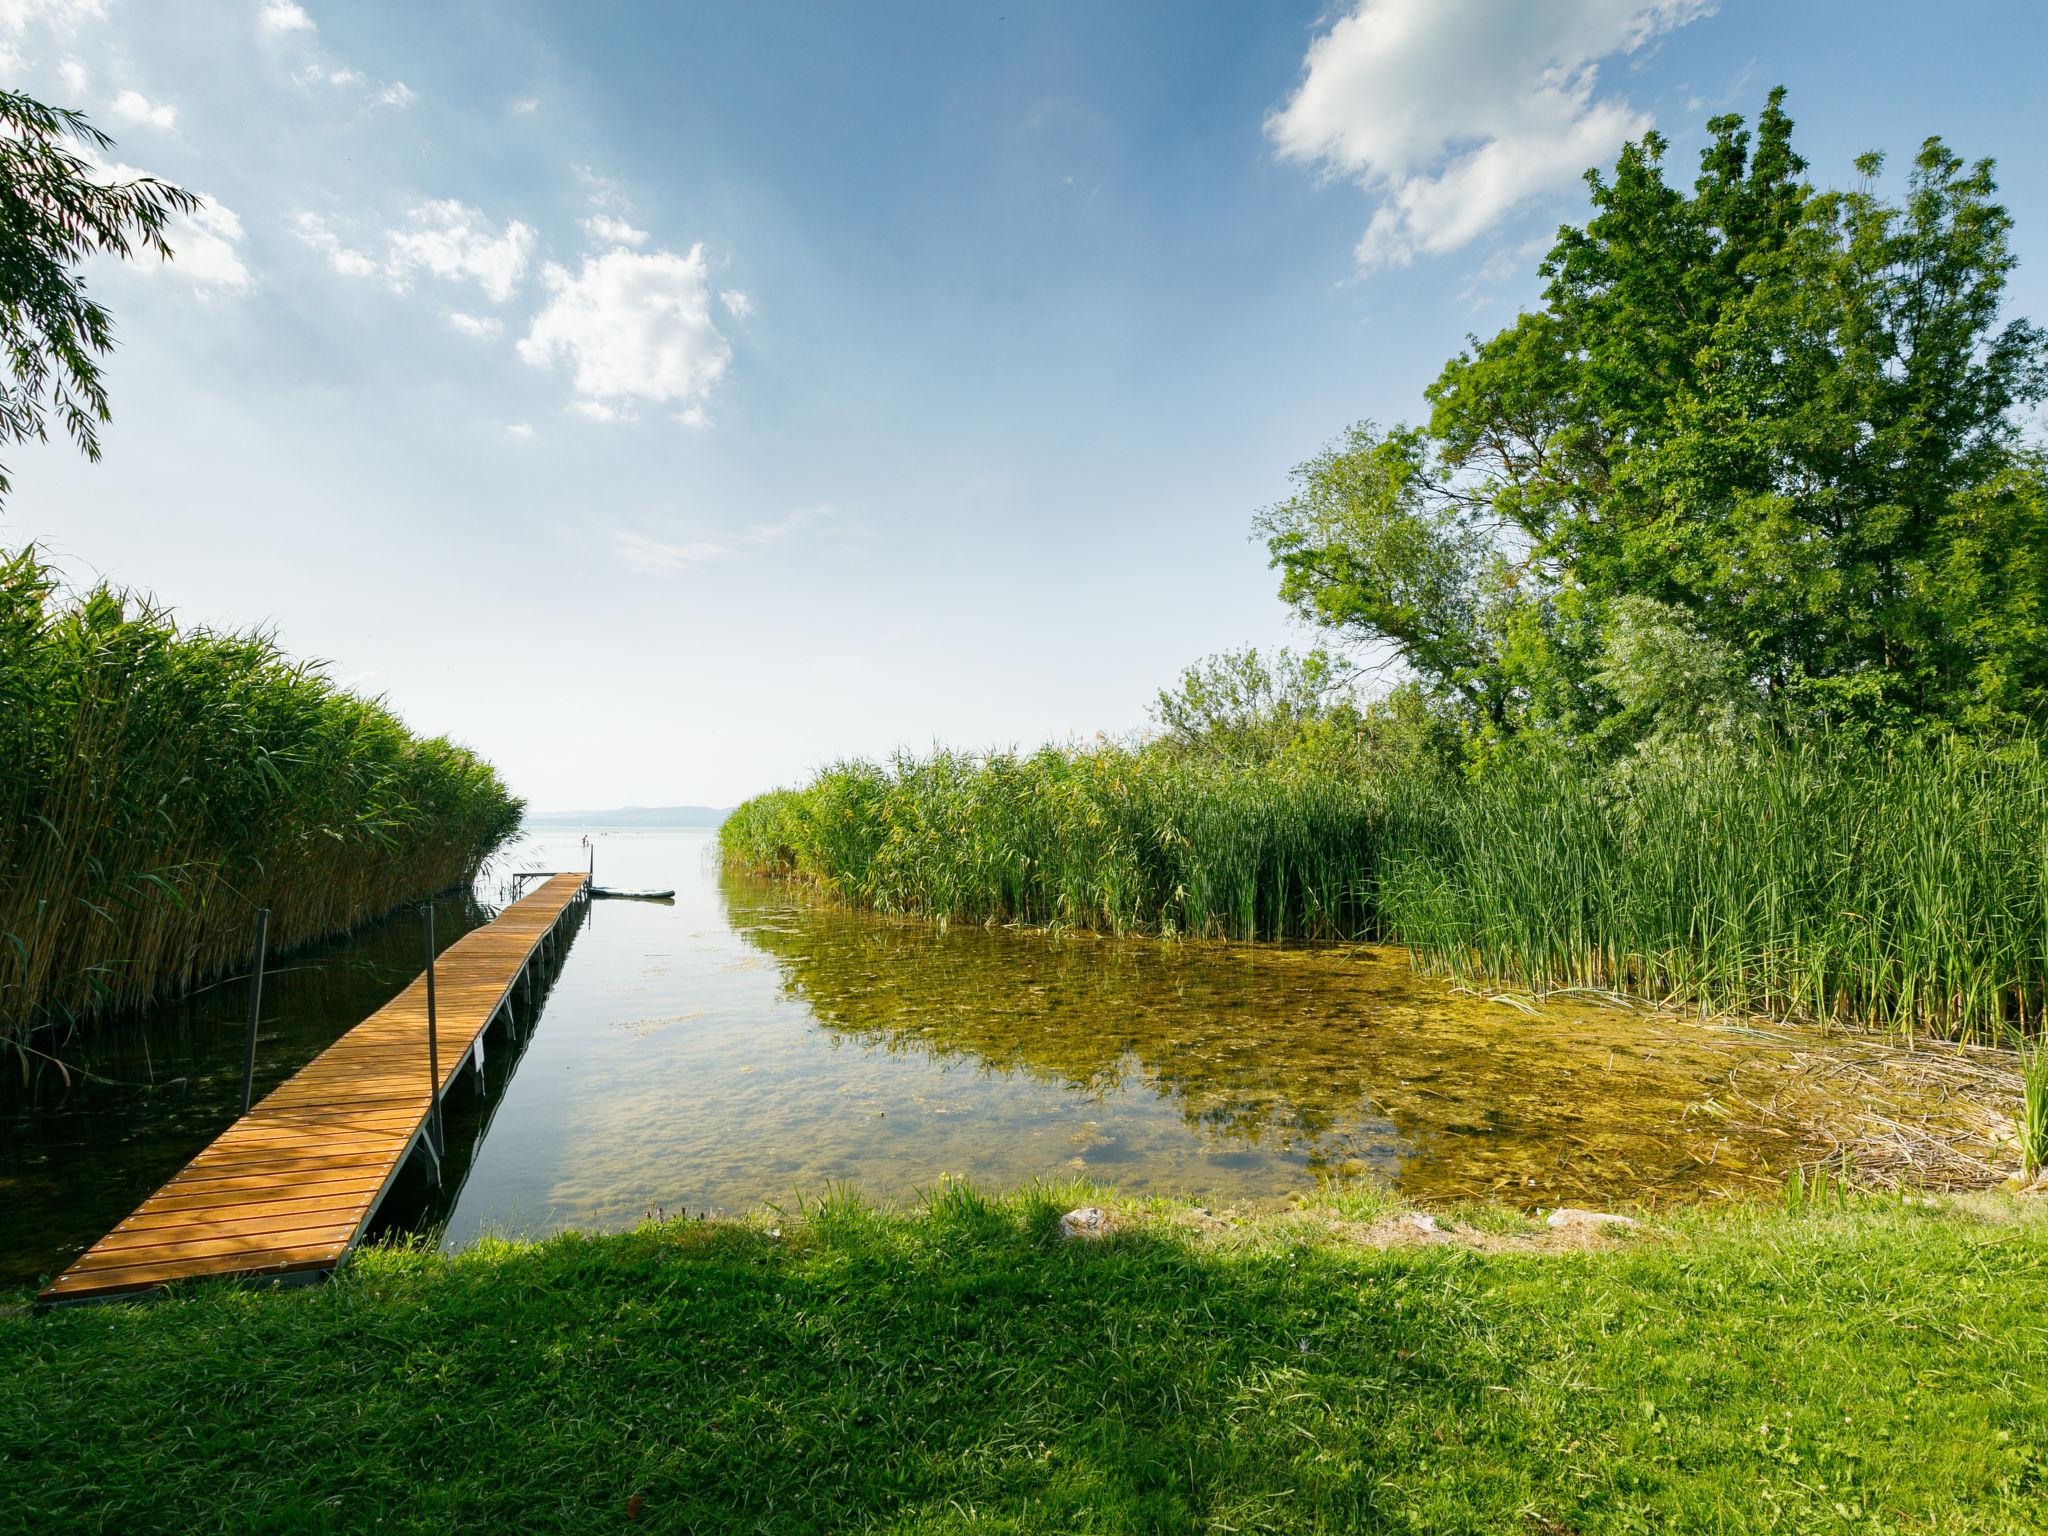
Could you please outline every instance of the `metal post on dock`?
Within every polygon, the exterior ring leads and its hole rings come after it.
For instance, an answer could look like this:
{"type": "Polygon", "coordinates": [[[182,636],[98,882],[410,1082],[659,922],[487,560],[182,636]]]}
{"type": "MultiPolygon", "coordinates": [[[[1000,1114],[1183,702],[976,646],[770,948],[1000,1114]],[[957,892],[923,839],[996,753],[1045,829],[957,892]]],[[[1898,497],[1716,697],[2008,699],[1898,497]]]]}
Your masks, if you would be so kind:
{"type": "Polygon", "coordinates": [[[438,1062],[434,924],[432,906],[430,902],[422,905],[424,924],[426,958],[425,973],[428,1047],[430,1071],[429,1133],[435,1156],[437,1180],[439,1171],[439,1160],[446,1150],[441,1114],[440,1076],[438,1062]]]}
{"type": "Polygon", "coordinates": [[[266,952],[269,909],[265,907],[257,911],[253,963],[248,1012],[247,1040],[240,1112],[246,1117],[252,1106],[253,1070],[257,1041],[266,952]]]}

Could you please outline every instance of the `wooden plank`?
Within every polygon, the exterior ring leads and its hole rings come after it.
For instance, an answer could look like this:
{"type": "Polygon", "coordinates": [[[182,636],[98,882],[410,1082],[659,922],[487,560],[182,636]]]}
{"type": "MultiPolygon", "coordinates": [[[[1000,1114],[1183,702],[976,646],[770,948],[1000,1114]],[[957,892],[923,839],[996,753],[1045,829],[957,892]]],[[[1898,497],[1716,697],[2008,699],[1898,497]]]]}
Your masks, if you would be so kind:
{"type": "MultiPolygon", "coordinates": [[[[170,1180],[42,1292],[44,1302],[134,1295],[182,1279],[214,1275],[272,1276],[324,1272],[341,1262],[359,1239],[431,1110],[423,975],[228,1127],[170,1180]]],[[[490,1027],[571,903],[586,893],[587,875],[575,872],[553,876],[485,926],[459,938],[435,959],[440,1093],[467,1070],[476,1040],[490,1027]]]]}
{"type": "Polygon", "coordinates": [[[167,1230],[112,1234],[73,1267],[74,1274],[143,1264],[168,1262],[181,1257],[205,1257],[268,1252],[310,1252],[348,1243],[360,1217],[353,1211],[340,1220],[308,1221],[259,1233],[190,1233],[167,1230]]]}
{"type": "Polygon", "coordinates": [[[41,1299],[49,1301],[72,1301],[118,1296],[156,1288],[171,1282],[214,1276],[271,1277],[310,1271],[330,1271],[344,1255],[347,1248],[338,1246],[317,1252],[228,1255],[186,1258],[158,1263],[61,1277],[41,1293],[41,1299]]]}
{"type": "Polygon", "coordinates": [[[169,1228],[181,1230],[230,1226],[238,1222],[357,1208],[371,1201],[378,1187],[365,1181],[355,1186],[339,1186],[328,1192],[280,1198],[248,1199],[248,1192],[232,1192],[226,1205],[165,1207],[163,1202],[151,1202],[151,1208],[137,1211],[115,1228],[116,1232],[169,1228]]]}
{"type": "Polygon", "coordinates": [[[385,1179],[367,1174],[350,1180],[310,1185],[296,1184],[284,1189],[268,1178],[256,1177],[227,1184],[188,1189],[181,1186],[177,1193],[160,1193],[127,1219],[130,1223],[144,1218],[175,1217],[183,1211],[200,1215],[232,1206],[259,1206],[268,1203],[314,1200],[342,1201],[360,1196],[375,1196],[385,1179]]]}

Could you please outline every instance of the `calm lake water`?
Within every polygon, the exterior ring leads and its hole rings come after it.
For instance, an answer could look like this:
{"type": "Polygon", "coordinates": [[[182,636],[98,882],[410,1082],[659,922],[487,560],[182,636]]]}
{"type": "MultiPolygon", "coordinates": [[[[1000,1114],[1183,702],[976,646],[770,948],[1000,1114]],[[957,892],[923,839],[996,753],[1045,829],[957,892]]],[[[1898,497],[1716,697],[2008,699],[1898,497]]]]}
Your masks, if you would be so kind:
{"type": "MultiPolygon", "coordinates": [[[[1534,1205],[1720,1197],[1775,1186],[1808,1145],[1785,1128],[1820,1110],[1813,1061],[1829,1047],[1802,1032],[1711,1029],[1607,1009],[1478,1000],[1411,973],[1398,950],[1178,944],[918,924],[837,910],[785,885],[723,874],[710,833],[650,830],[593,832],[599,884],[675,888],[674,903],[592,902],[523,1053],[491,1040],[486,1085],[451,1105],[451,1195],[411,1181],[393,1197],[386,1220],[401,1227],[443,1220],[452,1247],[480,1235],[628,1227],[653,1212],[736,1212],[853,1185],[874,1199],[903,1201],[949,1174],[1001,1189],[1035,1178],[1090,1178],[1131,1192],[1267,1205],[1328,1179],[1382,1178],[1425,1203],[1480,1197],[1534,1205]]],[[[72,1081],[47,1068],[0,1099],[0,1283],[50,1274],[121,1218],[232,1119],[238,1104],[246,997],[232,981],[156,1017],[61,1048],[72,1081]]],[[[421,925],[410,914],[282,965],[266,983],[258,1095],[397,992],[420,968],[421,925]]],[[[438,936],[447,943],[503,903],[506,869],[583,867],[582,833],[551,832],[515,847],[473,897],[439,904],[438,936]]]]}

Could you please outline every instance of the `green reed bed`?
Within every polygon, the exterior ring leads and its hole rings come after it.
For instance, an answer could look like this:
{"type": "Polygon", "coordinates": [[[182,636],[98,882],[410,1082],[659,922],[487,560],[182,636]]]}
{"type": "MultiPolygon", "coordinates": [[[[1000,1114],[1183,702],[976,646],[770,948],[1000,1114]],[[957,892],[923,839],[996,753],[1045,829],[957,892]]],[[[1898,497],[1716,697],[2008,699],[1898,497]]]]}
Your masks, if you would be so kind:
{"type": "Polygon", "coordinates": [[[720,834],[734,864],[809,877],[855,905],[955,921],[1004,921],[1231,938],[1388,938],[1408,945],[1420,965],[1470,981],[1508,981],[1538,990],[1588,986],[1706,1010],[1829,1019],[1993,1043],[2039,1027],[2048,998],[2048,768],[2037,745],[1927,744],[1881,752],[1826,740],[1742,749],[1684,748],[1615,765],[1526,765],[1476,781],[1443,772],[1376,778],[1319,766],[1228,767],[1157,749],[1092,748],[835,765],[802,789],[763,796],[737,809],[720,834]]]}
{"type": "Polygon", "coordinates": [[[1027,756],[944,753],[882,765],[856,762],[829,767],[804,789],[763,795],[740,806],[721,828],[722,847],[736,864],[811,877],[856,905],[947,920],[997,921],[1250,939],[1275,936],[1344,937],[1372,921],[1367,899],[1384,798],[1371,786],[1324,776],[1253,775],[1111,748],[1084,751],[1047,748],[1027,756]]]}
{"type": "Polygon", "coordinates": [[[1590,986],[1716,1011],[1817,1018],[1987,1042],[2039,1027],[2045,1002],[2043,945],[2048,936],[2048,766],[2032,743],[1992,750],[1954,742],[1874,753],[1815,742],[1739,753],[1700,750],[1631,763],[1605,774],[1564,769],[1521,775],[1444,797],[1437,815],[1391,829],[1377,905],[1386,923],[1426,965],[1467,979],[1503,978],[1537,989],[1590,986]]]}
{"type": "Polygon", "coordinates": [[[521,808],[488,765],[446,740],[416,738],[383,706],[339,690],[318,668],[286,658],[267,637],[181,629],[152,602],[105,588],[68,596],[32,550],[0,559],[0,1039],[22,1040],[34,1028],[172,993],[244,960],[257,907],[271,908],[270,944],[286,948],[351,926],[401,903],[470,879],[483,858],[516,829],[521,808]]]}

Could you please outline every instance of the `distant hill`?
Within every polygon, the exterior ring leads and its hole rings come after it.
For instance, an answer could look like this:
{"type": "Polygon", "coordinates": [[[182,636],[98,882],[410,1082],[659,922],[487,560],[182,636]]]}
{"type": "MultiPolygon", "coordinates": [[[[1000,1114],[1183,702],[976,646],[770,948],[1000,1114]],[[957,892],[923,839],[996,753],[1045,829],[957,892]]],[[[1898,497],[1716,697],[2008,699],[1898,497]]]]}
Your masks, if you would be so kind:
{"type": "Polygon", "coordinates": [[[629,807],[598,811],[527,813],[524,824],[530,828],[558,827],[629,828],[715,828],[726,818],[728,810],[699,806],[668,806],[664,807],[629,807]]]}

